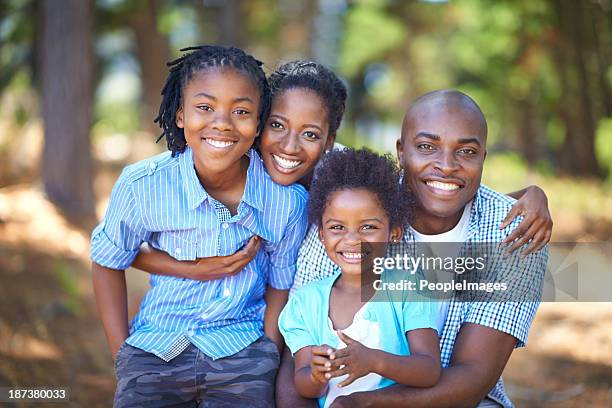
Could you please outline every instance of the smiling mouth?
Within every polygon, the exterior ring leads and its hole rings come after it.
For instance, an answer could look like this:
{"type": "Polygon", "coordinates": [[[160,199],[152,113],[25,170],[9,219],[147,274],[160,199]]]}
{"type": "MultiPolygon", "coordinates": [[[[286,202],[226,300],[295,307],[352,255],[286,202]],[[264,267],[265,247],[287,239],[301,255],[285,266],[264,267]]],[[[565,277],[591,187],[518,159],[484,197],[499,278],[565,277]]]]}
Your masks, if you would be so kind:
{"type": "Polygon", "coordinates": [[[287,170],[291,170],[294,169],[301,164],[302,164],[302,161],[292,160],[285,159],[279,156],[272,154],[272,157],[276,164],[283,169],[287,170]]]}
{"type": "Polygon", "coordinates": [[[426,181],[425,183],[429,186],[435,189],[445,191],[453,191],[458,190],[462,188],[463,187],[455,183],[449,183],[437,181],[426,181]]]}
{"type": "Polygon", "coordinates": [[[233,141],[227,141],[217,140],[209,138],[204,138],[203,140],[208,144],[216,148],[221,148],[219,149],[227,148],[231,146],[237,142],[233,141]]]}

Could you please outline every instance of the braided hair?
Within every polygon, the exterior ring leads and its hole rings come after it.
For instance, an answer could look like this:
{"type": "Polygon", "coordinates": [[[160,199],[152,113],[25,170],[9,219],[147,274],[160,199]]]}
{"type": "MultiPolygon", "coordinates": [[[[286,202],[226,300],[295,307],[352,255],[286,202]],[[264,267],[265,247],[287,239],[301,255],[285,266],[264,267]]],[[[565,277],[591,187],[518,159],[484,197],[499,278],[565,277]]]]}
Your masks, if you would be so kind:
{"type": "Polygon", "coordinates": [[[334,135],[340,125],[344,113],[347,96],[347,88],[334,72],[322,65],[312,61],[303,61],[298,60],[285,63],[278,67],[269,77],[269,82],[272,100],[288,89],[299,88],[305,88],[314,91],[323,100],[328,116],[329,130],[329,134],[334,135]]]}
{"type": "Polygon", "coordinates": [[[259,89],[261,94],[259,111],[257,132],[259,133],[265,124],[270,107],[270,94],[268,84],[262,68],[263,63],[242,50],[234,47],[227,47],[208,45],[203,45],[184,48],[180,50],[184,54],[180,57],[167,63],[169,73],[162,91],[162,101],[160,105],[158,116],[153,120],[162,128],[162,132],[157,141],[158,142],[165,136],[167,145],[173,156],[183,152],[186,147],[186,142],[183,129],[176,126],[176,114],[182,103],[182,92],[195,73],[206,69],[228,67],[239,71],[247,75],[259,89]]]}

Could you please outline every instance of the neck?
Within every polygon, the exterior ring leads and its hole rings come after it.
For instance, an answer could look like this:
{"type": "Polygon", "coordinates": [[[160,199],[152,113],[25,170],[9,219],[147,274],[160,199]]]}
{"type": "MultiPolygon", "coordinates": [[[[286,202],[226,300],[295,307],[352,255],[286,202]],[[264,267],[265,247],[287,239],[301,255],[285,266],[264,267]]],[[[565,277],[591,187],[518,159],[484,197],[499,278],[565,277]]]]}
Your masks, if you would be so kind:
{"type": "Polygon", "coordinates": [[[336,282],[336,288],[348,293],[352,293],[359,294],[362,298],[362,294],[368,299],[372,297],[374,291],[373,284],[375,277],[374,273],[351,274],[347,274],[343,272],[336,282]]]}
{"type": "Polygon", "coordinates": [[[298,183],[305,187],[307,191],[308,190],[309,190],[312,179],[313,171],[312,171],[309,173],[299,180],[298,179],[298,183]]]}
{"type": "Polygon", "coordinates": [[[414,221],[411,226],[417,231],[423,234],[430,235],[435,235],[447,232],[453,229],[459,222],[462,216],[465,207],[463,207],[456,213],[448,217],[439,217],[427,212],[426,210],[420,207],[416,207],[414,221]]]}
{"type": "Polygon", "coordinates": [[[244,186],[244,185],[249,164],[249,160],[245,155],[237,163],[228,169],[225,169],[221,171],[207,168],[206,166],[198,162],[195,162],[195,168],[197,176],[202,186],[210,193],[217,191],[223,191],[235,188],[238,181],[244,186]]]}

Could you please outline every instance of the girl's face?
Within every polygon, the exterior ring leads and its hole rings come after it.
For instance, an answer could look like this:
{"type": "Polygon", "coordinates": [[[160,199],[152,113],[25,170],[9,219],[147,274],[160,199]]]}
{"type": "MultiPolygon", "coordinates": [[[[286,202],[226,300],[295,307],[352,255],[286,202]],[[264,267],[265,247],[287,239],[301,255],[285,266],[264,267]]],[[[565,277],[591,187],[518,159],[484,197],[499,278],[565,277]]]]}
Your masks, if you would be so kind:
{"type": "Polygon", "coordinates": [[[329,197],[322,218],[322,224],[319,230],[320,237],[331,260],[340,267],[345,274],[361,274],[361,266],[371,264],[374,257],[384,256],[384,252],[380,254],[382,246],[368,245],[372,243],[384,243],[401,239],[402,227],[390,227],[389,219],[375,193],[361,187],[360,189],[347,189],[333,192],[329,197]]]}
{"type": "Polygon", "coordinates": [[[260,92],[253,80],[243,73],[231,68],[209,69],[196,73],[184,88],[182,105],[177,112],[176,121],[178,127],[183,128],[187,144],[192,148],[196,170],[200,172],[206,169],[218,172],[222,172],[240,164],[240,159],[251,147],[256,137],[260,102],[260,92]]]}
{"type": "Polygon", "coordinates": [[[271,113],[262,133],[260,149],[266,169],[275,182],[284,185],[290,185],[310,175],[324,152],[333,145],[334,136],[329,134],[328,114],[324,102],[318,94],[312,90],[301,88],[291,88],[276,96],[272,102],[271,113]]]}

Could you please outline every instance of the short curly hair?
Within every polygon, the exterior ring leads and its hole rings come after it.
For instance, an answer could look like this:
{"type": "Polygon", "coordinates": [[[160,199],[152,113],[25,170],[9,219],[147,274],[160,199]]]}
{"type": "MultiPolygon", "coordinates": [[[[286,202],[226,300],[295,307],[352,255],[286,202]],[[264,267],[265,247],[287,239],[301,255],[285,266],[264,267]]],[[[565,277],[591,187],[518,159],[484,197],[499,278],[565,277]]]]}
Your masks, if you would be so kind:
{"type": "Polygon", "coordinates": [[[413,214],[414,199],[407,185],[402,179],[401,170],[391,155],[379,155],[365,148],[358,150],[348,148],[341,150],[336,150],[324,155],[316,170],[315,177],[311,185],[308,204],[308,213],[309,221],[318,226],[322,225],[322,217],[331,194],[336,191],[362,188],[375,193],[380,203],[389,219],[391,227],[404,226],[410,222],[413,214]]]}

